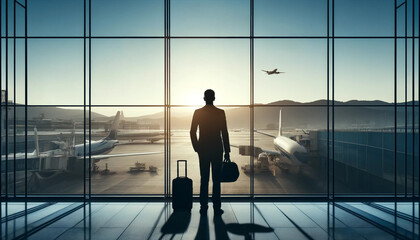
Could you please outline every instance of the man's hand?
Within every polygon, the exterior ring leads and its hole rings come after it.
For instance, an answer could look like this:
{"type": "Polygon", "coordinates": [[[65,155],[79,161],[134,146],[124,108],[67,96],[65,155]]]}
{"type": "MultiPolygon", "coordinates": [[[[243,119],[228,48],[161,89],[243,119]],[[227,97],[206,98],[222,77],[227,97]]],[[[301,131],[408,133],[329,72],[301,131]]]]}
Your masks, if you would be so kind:
{"type": "Polygon", "coordinates": [[[224,160],[229,161],[230,161],[230,156],[229,152],[226,152],[224,156],[224,160]]]}

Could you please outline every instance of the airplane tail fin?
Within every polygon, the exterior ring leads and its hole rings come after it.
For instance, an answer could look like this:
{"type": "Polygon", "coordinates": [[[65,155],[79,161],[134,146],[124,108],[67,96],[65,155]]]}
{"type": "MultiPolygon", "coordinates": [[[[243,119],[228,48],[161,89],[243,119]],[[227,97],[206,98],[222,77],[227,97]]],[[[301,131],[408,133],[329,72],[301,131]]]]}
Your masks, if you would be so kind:
{"type": "Polygon", "coordinates": [[[73,123],[72,136],[73,134],[72,139],[72,146],[74,149],[75,145],[75,140],[76,142],[75,137],[75,129],[76,123],[73,123]]]}
{"type": "Polygon", "coordinates": [[[75,130],[76,124],[74,121],[73,125],[72,134],[72,146],[68,149],[70,149],[71,154],[75,155],[75,149],[76,141],[76,137],[75,130]]]}
{"type": "Polygon", "coordinates": [[[106,139],[111,140],[116,140],[117,136],[117,132],[120,120],[120,111],[118,111],[114,119],[109,133],[106,139]]]}
{"type": "Polygon", "coordinates": [[[278,136],[282,136],[282,109],[280,109],[279,114],[279,123],[278,136]]]}
{"type": "Polygon", "coordinates": [[[37,128],[35,126],[34,130],[35,142],[35,155],[38,156],[39,156],[40,151],[39,150],[39,141],[37,132],[37,128]]]}

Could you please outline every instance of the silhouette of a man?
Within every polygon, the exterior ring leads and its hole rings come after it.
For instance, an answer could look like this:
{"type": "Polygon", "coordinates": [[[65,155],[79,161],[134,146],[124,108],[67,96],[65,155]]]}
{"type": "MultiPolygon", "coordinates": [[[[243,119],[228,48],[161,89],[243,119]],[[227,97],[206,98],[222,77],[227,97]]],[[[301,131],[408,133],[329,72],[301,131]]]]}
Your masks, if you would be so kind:
{"type": "Polygon", "coordinates": [[[200,214],[207,214],[208,204],[208,190],[210,167],[212,167],[212,176],[213,186],[212,197],[214,212],[217,215],[222,214],[220,194],[221,194],[221,186],[220,182],[222,161],[223,161],[223,152],[225,152],[225,159],[230,161],[230,149],[229,138],[227,128],[225,112],[212,104],[215,99],[215,94],[213,90],[209,89],[204,92],[205,107],[195,110],[192,121],[190,135],[193,147],[199,156],[200,172],[201,177],[200,194],[200,214]],[[197,127],[199,127],[199,137],[197,140],[197,127]]]}

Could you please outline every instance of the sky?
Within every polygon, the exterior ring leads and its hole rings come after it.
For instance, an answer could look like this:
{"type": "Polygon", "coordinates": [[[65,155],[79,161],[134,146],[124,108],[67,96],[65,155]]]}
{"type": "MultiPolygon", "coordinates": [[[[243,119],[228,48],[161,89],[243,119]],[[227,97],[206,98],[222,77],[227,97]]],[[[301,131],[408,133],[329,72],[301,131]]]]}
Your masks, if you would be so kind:
{"type": "MultiPolygon", "coordinates": [[[[92,105],[164,105],[164,39],[164,14],[163,1],[153,0],[135,1],[92,0],[91,32],[94,37],[151,36],[156,38],[138,39],[92,39],[91,73],[92,105]]],[[[83,39],[83,0],[30,0],[28,4],[28,35],[40,37],[53,36],[67,36],[76,37],[71,39],[57,38],[52,39],[40,38],[28,40],[28,103],[36,105],[83,105],[84,88],[83,71],[84,44],[83,39]]],[[[246,38],[224,39],[193,39],[173,38],[171,42],[170,62],[171,82],[171,105],[203,105],[202,96],[205,89],[212,88],[217,92],[215,104],[232,105],[246,105],[250,103],[250,40],[246,38]]],[[[286,39],[269,39],[255,38],[254,43],[254,103],[268,103],[285,99],[301,102],[309,102],[327,98],[327,40],[322,38],[286,39]],[[271,70],[275,68],[286,73],[268,76],[262,70],[271,70]]],[[[394,102],[394,39],[341,39],[335,39],[334,70],[335,88],[335,99],[340,101],[359,100],[378,100],[394,102]]],[[[172,0],[171,5],[171,35],[175,37],[190,36],[226,36],[245,37],[250,35],[250,8],[248,0],[172,0]]],[[[254,36],[323,37],[327,36],[327,0],[257,0],[254,9],[254,36]]],[[[394,0],[335,0],[335,34],[342,37],[352,36],[392,37],[394,33],[394,0]]],[[[24,103],[24,40],[18,40],[16,46],[16,62],[17,102],[24,103]]],[[[398,40],[398,101],[404,101],[404,40],[398,40]]],[[[9,97],[13,99],[13,42],[9,39],[9,97]]],[[[17,36],[24,35],[23,11],[17,6],[17,36]]],[[[404,36],[404,7],[398,10],[398,35],[404,36]]],[[[2,38],[2,89],[5,84],[5,40],[2,38]]],[[[411,35],[412,1],[408,1],[408,35],[411,35]]],[[[3,8],[1,34],[5,36],[5,0],[1,0],[3,8]]],[[[411,59],[411,38],[407,46],[409,60],[411,59]]],[[[409,61],[407,78],[411,81],[411,61],[409,61]]],[[[13,19],[13,8],[10,0],[9,19],[13,19]]],[[[13,23],[9,21],[9,34],[13,36],[13,23]]],[[[410,94],[412,87],[410,83],[407,87],[410,94]]]]}

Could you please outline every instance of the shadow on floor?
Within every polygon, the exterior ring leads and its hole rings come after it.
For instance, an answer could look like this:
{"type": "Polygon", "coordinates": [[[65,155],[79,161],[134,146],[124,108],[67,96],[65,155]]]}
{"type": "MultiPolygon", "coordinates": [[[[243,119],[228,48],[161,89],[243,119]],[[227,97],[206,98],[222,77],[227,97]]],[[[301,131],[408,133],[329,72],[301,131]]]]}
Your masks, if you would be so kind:
{"type": "Polygon", "coordinates": [[[191,217],[191,213],[189,212],[178,211],[173,213],[162,227],[161,230],[162,236],[158,239],[162,239],[166,234],[172,234],[172,238],[171,239],[177,234],[181,234],[185,232],[188,228],[190,223],[191,217]]]}
{"type": "MultiPolygon", "coordinates": [[[[230,239],[228,233],[229,232],[238,235],[244,236],[245,240],[252,239],[252,234],[257,233],[264,233],[273,232],[272,228],[250,223],[244,224],[233,223],[225,224],[221,216],[214,216],[213,221],[214,222],[215,236],[217,240],[226,240],[230,239]]],[[[162,239],[166,234],[172,234],[171,240],[176,234],[181,234],[187,231],[190,223],[191,217],[191,212],[174,212],[169,218],[166,223],[162,226],[161,230],[162,236],[158,239],[162,239]]],[[[206,240],[210,239],[208,215],[201,215],[200,217],[198,229],[195,238],[197,240],[206,240]]]]}
{"type": "Polygon", "coordinates": [[[206,240],[210,239],[209,228],[208,218],[207,215],[201,215],[200,218],[199,225],[196,236],[195,235],[195,240],[206,240]]]}
{"type": "Polygon", "coordinates": [[[269,227],[262,226],[262,225],[248,223],[246,224],[228,224],[226,225],[226,229],[230,232],[237,235],[243,235],[246,240],[251,239],[252,239],[252,234],[257,233],[267,233],[272,232],[275,230],[273,228],[269,227]]]}
{"type": "MultiPolygon", "coordinates": [[[[264,233],[273,232],[272,228],[256,224],[241,224],[235,223],[225,224],[221,216],[215,216],[213,220],[214,222],[215,234],[216,240],[226,240],[230,239],[228,233],[229,232],[238,235],[244,236],[244,239],[249,240],[247,239],[252,239],[252,233],[264,233]]],[[[198,230],[195,239],[198,240],[202,240],[200,239],[206,240],[210,239],[208,217],[205,215],[201,215],[198,230]]]]}

